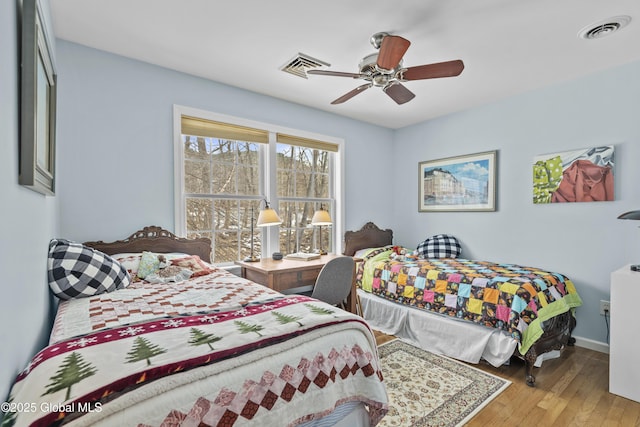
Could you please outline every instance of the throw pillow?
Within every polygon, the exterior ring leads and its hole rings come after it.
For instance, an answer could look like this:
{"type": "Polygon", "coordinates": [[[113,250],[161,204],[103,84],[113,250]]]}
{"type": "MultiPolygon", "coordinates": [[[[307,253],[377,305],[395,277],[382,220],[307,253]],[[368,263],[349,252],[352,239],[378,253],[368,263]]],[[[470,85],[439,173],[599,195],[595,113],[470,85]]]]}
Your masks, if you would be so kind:
{"type": "Polygon", "coordinates": [[[143,280],[137,277],[137,273],[141,257],[141,253],[121,253],[112,255],[112,257],[122,265],[130,274],[132,283],[134,283],[143,280]]]}
{"type": "Polygon", "coordinates": [[[184,281],[188,279],[192,276],[193,272],[191,270],[183,268],[175,265],[171,265],[160,269],[156,272],[146,276],[145,280],[152,283],[167,283],[174,282],[176,283],[184,281]]]}
{"type": "Polygon", "coordinates": [[[77,243],[62,239],[52,239],[49,244],[48,265],[48,277],[50,289],[58,298],[66,300],[76,298],[88,297],[127,287],[131,282],[130,276],[126,269],[118,262],[107,254],[77,243]]]}
{"type": "Polygon", "coordinates": [[[145,279],[149,275],[158,271],[160,267],[160,261],[157,254],[152,252],[144,251],[143,252],[138,266],[137,277],[141,279],[145,279]]]}
{"type": "Polygon", "coordinates": [[[417,248],[418,255],[422,258],[428,259],[429,258],[457,258],[461,253],[462,248],[458,241],[454,236],[446,234],[439,234],[430,237],[421,243],[417,248]]]}
{"type": "Polygon", "coordinates": [[[171,260],[171,264],[177,266],[191,270],[193,273],[191,277],[197,277],[209,274],[215,270],[211,268],[201,260],[199,256],[195,255],[184,257],[171,260]]]}

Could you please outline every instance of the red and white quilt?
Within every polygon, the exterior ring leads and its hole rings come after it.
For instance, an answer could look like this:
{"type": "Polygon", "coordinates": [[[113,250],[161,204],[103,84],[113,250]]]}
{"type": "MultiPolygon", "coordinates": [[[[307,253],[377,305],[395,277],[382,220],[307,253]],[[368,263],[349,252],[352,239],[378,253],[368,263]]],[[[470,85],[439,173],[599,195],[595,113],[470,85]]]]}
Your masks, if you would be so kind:
{"type": "Polygon", "coordinates": [[[10,403],[15,412],[6,413],[4,425],[147,425],[295,425],[327,415],[343,403],[364,401],[374,426],[387,412],[387,397],[377,356],[375,340],[366,323],[359,317],[305,296],[284,296],[220,270],[214,273],[177,284],[141,284],[92,298],[69,301],[61,306],[52,336],[52,343],[36,355],[16,380],[10,394],[10,403]]]}

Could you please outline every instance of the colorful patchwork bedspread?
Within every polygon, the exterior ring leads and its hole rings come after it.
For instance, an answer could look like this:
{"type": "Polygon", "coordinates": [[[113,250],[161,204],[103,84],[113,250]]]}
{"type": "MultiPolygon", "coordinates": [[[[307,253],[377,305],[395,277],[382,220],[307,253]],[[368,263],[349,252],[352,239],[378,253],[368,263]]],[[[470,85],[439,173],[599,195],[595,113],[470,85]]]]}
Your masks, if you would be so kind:
{"type": "Polygon", "coordinates": [[[574,309],[582,303],[573,283],[564,275],[535,268],[516,265],[448,258],[438,259],[399,261],[389,260],[389,248],[379,248],[366,255],[357,272],[358,285],[364,290],[391,301],[453,317],[508,332],[519,342],[519,350],[523,355],[543,333],[541,323],[550,318],[574,309]]]}
{"type": "MultiPolygon", "coordinates": [[[[57,341],[39,352],[18,376],[10,394],[3,426],[93,425],[101,421],[113,425],[194,425],[227,426],[251,424],[260,425],[295,425],[326,415],[338,406],[350,402],[363,402],[369,409],[372,425],[377,424],[387,411],[387,398],[377,356],[375,338],[364,321],[359,317],[308,297],[282,295],[250,282],[224,272],[221,277],[200,277],[192,284],[183,283],[182,298],[178,285],[166,286],[159,284],[117,291],[98,297],[110,301],[101,311],[85,318],[67,332],[85,328],[87,332],[57,341]],[[141,318],[140,310],[146,311],[145,303],[130,298],[141,293],[152,293],[157,299],[146,299],[165,307],[154,317],[148,313],[141,318]],[[188,295],[204,307],[184,307],[188,295]],[[120,324],[111,326],[112,311],[119,312],[120,324]],[[197,287],[209,295],[198,296],[197,287]],[[104,320],[108,325],[95,326],[104,320]],[[121,320],[138,320],[127,323],[121,320]]],[[[62,318],[71,316],[75,307],[66,305],[62,318]]],[[[94,308],[96,302],[87,299],[78,304],[94,308]]],[[[65,328],[59,323],[59,335],[65,328]]]]}

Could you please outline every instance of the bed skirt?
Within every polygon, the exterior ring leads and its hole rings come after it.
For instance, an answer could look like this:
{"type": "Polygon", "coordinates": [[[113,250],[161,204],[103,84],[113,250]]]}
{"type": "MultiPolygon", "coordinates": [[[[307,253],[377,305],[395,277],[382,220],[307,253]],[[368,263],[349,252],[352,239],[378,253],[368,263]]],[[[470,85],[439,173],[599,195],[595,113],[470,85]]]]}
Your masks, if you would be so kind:
{"type": "MultiPolygon", "coordinates": [[[[492,365],[497,367],[509,362],[517,347],[517,341],[505,332],[490,329],[453,318],[426,312],[379,298],[358,288],[357,292],[362,309],[362,315],[372,328],[389,335],[393,335],[413,345],[436,354],[442,355],[466,362],[477,364],[482,358],[492,365]]],[[[543,360],[558,357],[560,353],[556,351],[541,355],[535,363],[536,368],[541,366],[543,360]]]]}

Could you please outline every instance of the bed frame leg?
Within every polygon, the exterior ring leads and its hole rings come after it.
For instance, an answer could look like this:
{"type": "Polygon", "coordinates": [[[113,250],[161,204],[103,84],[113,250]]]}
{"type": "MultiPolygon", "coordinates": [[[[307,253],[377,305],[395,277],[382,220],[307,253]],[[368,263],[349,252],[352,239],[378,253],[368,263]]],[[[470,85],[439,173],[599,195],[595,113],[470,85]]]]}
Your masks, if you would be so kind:
{"type": "Polygon", "coordinates": [[[537,359],[537,354],[534,352],[528,352],[524,359],[525,363],[525,380],[527,385],[531,387],[535,387],[535,377],[533,374],[534,365],[537,359]]]}
{"type": "Polygon", "coordinates": [[[531,387],[535,387],[535,377],[533,374],[534,365],[539,355],[543,354],[552,350],[561,350],[565,345],[569,346],[573,346],[576,342],[575,338],[571,336],[572,332],[576,325],[576,321],[571,312],[567,312],[549,320],[542,336],[535,344],[531,346],[526,354],[522,357],[525,362],[525,379],[527,384],[531,387]]]}

